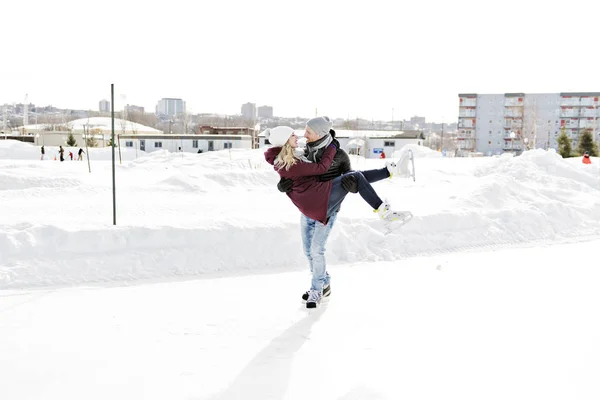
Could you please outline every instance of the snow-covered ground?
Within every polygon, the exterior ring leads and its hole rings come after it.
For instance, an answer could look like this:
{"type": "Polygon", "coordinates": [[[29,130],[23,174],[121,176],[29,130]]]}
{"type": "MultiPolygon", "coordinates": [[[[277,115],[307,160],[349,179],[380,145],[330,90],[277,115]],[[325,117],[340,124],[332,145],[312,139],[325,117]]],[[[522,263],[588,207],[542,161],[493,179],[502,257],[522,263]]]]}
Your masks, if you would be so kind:
{"type": "MultiPolygon", "coordinates": [[[[123,164],[117,166],[117,227],[112,226],[111,149],[91,149],[91,174],[87,162],[39,160],[38,147],[9,141],[0,145],[0,399],[344,399],[542,399],[597,399],[600,350],[598,267],[600,236],[600,173],[598,158],[589,166],[539,149],[518,157],[474,158],[443,158],[425,148],[416,148],[417,180],[393,179],[375,183],[376,190],[398,208],[413,211],[412,222],[384,238],[379,221],[358,195],[348,197],[327,245],[333,292],[330,303],[311,313],[303,309],[298,296],[308,288],[309,277],[300,244],[298,210],[276,189],[277,175],[263,160],[262,150],[183,154],[122,152],[123,164]]],[[[379,168],[383,161],[352,158],[354,169],[379,168]]]]}

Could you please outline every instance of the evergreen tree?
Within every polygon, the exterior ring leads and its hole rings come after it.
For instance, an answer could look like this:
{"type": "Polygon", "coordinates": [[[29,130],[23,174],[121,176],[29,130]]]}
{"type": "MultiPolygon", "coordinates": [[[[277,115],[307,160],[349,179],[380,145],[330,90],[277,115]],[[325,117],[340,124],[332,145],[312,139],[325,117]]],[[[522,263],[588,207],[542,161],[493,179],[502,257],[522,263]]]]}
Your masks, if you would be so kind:
{"type": "Polygon", "coordinates": [[[580,134],[578,145],[577,149],[579,154],[582,155],[586,152],[591,156],[598,156],[598,144],[594,142],[592,131],[589,129],[584,129],[580,134]]]}
{"type": "Polygon", "coordinates": [[[97,141],[93,135],[88,135],[90,136],[86,139],[87,143],[87,146],[90,147],[97,147],[98,145],[97,141]]]}
{"type": "Polygon", "coordinates": [[[66,144],[70,147],[76,147],[77,145],[77,143],[72,132],[69,132],[69,133],[66,144]]]}
{"type": "Polygon", "coordinates": [[[568,136],[566,132],[566,128],[562,127],[564,128],[561,128],[561,132],[557,140],[558,144],[558,151],[560,155],[564,158],[567,158],[571,156],[572,147],[571,146],[571,140],[568,136]]]}

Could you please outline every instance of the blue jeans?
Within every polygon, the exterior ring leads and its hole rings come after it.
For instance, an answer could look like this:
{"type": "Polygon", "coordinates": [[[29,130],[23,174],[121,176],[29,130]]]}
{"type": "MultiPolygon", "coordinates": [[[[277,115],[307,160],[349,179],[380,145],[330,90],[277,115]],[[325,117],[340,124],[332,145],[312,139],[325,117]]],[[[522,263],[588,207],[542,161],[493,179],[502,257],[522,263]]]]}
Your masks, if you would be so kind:
{"type": "Polygon", "coordinates": [[[312,279],[311,290],[322,291],[325,286],[329,285],[330,281],[330,277],[326,269],[325,253],[326,249],[325,246],[329,235],[337,217],[337,213],[333,213],[329,218],[327,225],[322,224],[321,222],[311,219],[301,213],[301,234],[304,252],[309,262],[310,270],[312,274],[312,279]]]}
{"type": "Polygon", "coordinates": [[[352,171],[338,177],[333,180],[327,212],[327,216],[337,213],[340,209],[341,204],[348,193],[343,188],[341,183],[343,176],[354,175],[358,185],[359,193],[368,204],[374,209],[378,209],[383,202],[379,197],[370,184],[377,181],[388,178],[390,175],[387,168],[382,168],[382,169],[362,171],[352,171]]]}

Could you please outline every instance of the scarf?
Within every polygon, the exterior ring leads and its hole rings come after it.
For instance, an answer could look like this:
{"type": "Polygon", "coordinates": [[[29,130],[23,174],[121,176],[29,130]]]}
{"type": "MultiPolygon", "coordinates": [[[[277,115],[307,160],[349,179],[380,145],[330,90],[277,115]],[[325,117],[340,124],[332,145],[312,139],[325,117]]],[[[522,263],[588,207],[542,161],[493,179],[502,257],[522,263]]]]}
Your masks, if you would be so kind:
{"type": "Polygon", "coordinates": [[[319,161],[324,150],[332,143],[333,139],[330,134],[327,134],[315,142],[307,143],[303,154],[298,157],[304,162],[315,163],[319,161]]]}

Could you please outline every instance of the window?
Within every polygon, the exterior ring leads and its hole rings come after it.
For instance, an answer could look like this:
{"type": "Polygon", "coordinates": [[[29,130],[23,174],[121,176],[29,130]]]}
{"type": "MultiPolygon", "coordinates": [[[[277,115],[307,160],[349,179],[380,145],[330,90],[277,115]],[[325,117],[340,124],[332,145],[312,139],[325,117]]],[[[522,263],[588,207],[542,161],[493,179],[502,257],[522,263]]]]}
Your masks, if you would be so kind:
{"type": "Polygon", "coordinates": [[[155,142],[154,145],[155,148],[162,148],[162,142],[155,142]]]}
{"type": "Polygon", "coordinates": [[[231,149],[232,147],[232,142],[225,142],[223,143],[224,147],[222,148],[227,149],[231,149]]]}
{"type": "Polygon", "coordinates": [[[192,142],[193,148],[198,148],[198,140],[193,140],[192,142]]]}
{"type": "Polygon", "coordinates": [[[384,141],[384,147],[395,147],[395,141],[384,141]]]}
{"type": "Polygon", "coordinates": [[[125,147],[133,147],[133,141],[126,141],[125,143],[125,147]]]}

